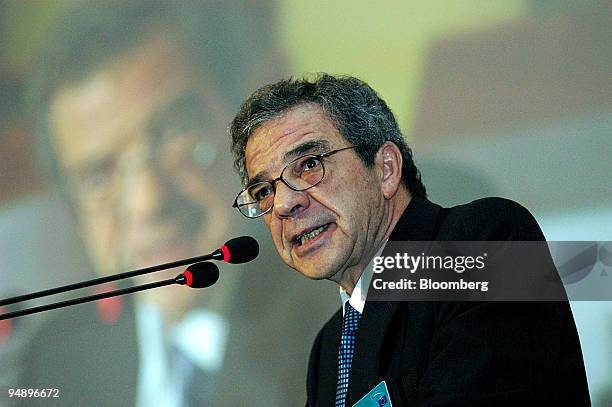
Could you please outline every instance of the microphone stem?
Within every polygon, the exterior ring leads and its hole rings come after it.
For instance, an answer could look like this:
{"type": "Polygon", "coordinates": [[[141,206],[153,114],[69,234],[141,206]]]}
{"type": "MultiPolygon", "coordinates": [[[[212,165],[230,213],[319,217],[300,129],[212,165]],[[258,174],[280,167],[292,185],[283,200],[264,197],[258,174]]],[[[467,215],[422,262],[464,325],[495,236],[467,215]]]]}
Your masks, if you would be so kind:
{"type": "Polygon", "coordinates": [[[144,268],[113,275],[93,279],[81,282],[18,296],[2,300],[0,300],[0,306],[3,306],[15,303],[52,295],[100,284],[133,277],[168,269],[198,262],[211,259],[219,260],[223,258],[223,253],[219,250],[209,254],[190,258],[154,266],[144,268]]]}
{"type": "Polygon", "coordinates": [[[3,320],[45,311],[98,300],[155,288],[177,283],[177,279],[175,278],[159,281],[136,286],[83,297],[40,306],[30,308],[23,310],[7,313],[0,315],[0,320],[3,320]]]}

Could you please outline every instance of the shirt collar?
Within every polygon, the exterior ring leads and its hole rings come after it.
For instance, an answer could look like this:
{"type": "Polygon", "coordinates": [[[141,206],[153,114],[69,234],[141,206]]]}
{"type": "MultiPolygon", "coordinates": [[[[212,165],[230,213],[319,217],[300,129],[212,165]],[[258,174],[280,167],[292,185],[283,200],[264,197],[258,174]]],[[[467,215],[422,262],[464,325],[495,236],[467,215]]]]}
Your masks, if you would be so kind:
{"type": "Polygon", "coordinates": [[[345,306],[348,301],[353,308],[362,314],[364,308],[368,290],[373,273],[373,269],[374,257],[380,256],[388,241],[388,240],[383,243],[378,251],[365,268],[354,287],[351,295],[348,294],[344,288],[340,286],[339,288],[343,314],[345,313],[345,306]]]}

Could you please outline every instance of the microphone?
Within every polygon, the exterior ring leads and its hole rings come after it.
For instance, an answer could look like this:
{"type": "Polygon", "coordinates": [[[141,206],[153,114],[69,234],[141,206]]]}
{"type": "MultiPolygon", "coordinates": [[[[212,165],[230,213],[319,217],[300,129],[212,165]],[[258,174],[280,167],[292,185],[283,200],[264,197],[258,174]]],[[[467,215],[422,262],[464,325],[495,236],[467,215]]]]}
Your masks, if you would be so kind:
{"type": "Polygon", "coordinates": [[[219,269],[215,264],[208,262],[201,262],[192,265],[179,275],[174,278],[145,284],[141,285],[88,296],[35,307],[7,313],[0,315],[0,321],[17,317],[65,307],[103,299],[150,289],[175,284],[186,285],[192,288],[206,288],[213,285],[219,279],[219,269]]]}
{"type": "Polygon", "coordinates": [[[218,255],[219,250],[222,254],[222,260],[232,264],[239,264],[251,261],[257,257],[259,253],[259,246],[257,241],[253,238],[249,236],[239,236],[241,237],[234,238],[228,241],[212,255],[218,255]]]}
{"type": "Polygon", "coordinates": [[[219,279],[219,269],[215,264],[208,262],[200,262],[190,266],[181,274],[174,279],[175,283],[188,286],[192,288],[206,288],[213,285],[219,279]]]}
{"type": "Polygon", "coordinates": [[[238,264],[248,262],[256,258],[259,252],[259,246],[256,240],[249,236],[241,236],[227,241],[222,247],[209,254],[144,268],[118,274],[93,279],[85,281],[14,297],[2,300],[0,300],[0,306],[6,305],[61,293],[87,287],[142,275],[208,260],[221,260],[233,264],[238,264]]]}

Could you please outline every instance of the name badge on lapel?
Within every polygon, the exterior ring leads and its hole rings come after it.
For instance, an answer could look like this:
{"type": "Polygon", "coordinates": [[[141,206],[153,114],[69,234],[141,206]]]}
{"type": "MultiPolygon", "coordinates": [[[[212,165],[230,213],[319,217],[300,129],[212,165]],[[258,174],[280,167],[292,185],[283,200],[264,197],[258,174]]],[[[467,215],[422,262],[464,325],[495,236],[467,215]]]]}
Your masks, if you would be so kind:
{"type": "Polygon", "coordinates": [[[385,381],[382,381],[377,385],[355,404],[354,403],[353,407],[392,407],[392,405],[387,386],[385,381]]]}

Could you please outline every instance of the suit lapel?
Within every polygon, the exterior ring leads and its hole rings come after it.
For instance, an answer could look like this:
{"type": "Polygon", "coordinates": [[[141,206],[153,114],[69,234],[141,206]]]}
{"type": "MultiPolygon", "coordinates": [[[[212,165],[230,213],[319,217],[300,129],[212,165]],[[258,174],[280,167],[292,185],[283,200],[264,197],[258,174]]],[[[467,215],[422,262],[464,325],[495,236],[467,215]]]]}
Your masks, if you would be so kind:
{"type": "MultiPolygon", "coordinates": [[[[348,406],[352,405],[362,397],[384,378],[385,372],[388,366],[382,366],[381,362],[386,359],[384,345],[387,335],[394,333],[390,327],[394,316],[399,306],[398,302],[367,301],[361,318],[350,376],[348,394],[348,406]]],[[[410,203],[395,227],[390,237],[390,241],[425,241],[432,240],[435,232],[436,221],[441,207],[429,201],[423,197],[415,197],[410,203]]],[[[337,363],[337,345],[336,353],[332,359],[337,363]]],[[[383,256],[388,254],[383,252],[383,256]]]]}
{"type": "Polygon", "coordinates": [[[338,367],[338,352],[339,348],[342,324],[342,309],[340,309],[333,317],[326,327],[321,344],[317,382],[316,406],[328,406],[330,400],[335,400],[338,367]]]}
{"type": "Polygon", "coordinates": [[[356,347],[351,370],[349,382],[348,397],[349,405],[353,404],[362,397],[378,383],[381,379],[381,362],[384,358],[384,354],[383,343],[386,337],[380,333],[386,332],[394,314],[398,306],[398,302],[378,302],[366,302],[356,339],[356,347]]]}

